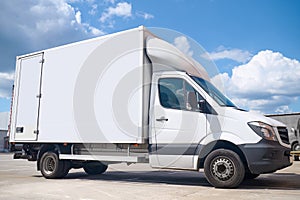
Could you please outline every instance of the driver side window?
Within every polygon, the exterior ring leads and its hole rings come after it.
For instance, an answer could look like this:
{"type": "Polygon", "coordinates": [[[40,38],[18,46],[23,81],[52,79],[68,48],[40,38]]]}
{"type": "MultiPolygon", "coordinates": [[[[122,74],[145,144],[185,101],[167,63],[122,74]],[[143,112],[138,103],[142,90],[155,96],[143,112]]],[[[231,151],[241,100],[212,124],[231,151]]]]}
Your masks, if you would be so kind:
{"type": "Polygon", "coordinates": [[[166,108],[181,110],[196,111],[200,112],[200,102],[204,100],[204,98],[188,83],[184,80],[179,78],[161,78],[158,85],[159,89],[159,96],[161,105],[166,108]]]}

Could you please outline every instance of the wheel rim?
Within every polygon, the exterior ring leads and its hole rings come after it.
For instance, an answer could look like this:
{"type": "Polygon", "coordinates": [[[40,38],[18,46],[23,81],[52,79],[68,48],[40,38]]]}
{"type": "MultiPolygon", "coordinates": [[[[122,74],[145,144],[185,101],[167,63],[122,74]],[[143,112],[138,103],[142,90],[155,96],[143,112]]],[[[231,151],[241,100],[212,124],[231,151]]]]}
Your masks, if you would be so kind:
{"type": "Polygon", "coordinates": [[[50,174],[54,172],[56,168],[56,163],[55,159],[51,157],[47,157],[44,161],[44,171],[46,174],[50,174]]]}
{"type": "Polygon", "coordinates": [[[230,179],[234,174],[234,167],[233,163],[230,159],[223,157],[219,157],[215,159],[212,164],[212,172],[214,176],[215,177],[220,180],[225,181],[230,179]]]}

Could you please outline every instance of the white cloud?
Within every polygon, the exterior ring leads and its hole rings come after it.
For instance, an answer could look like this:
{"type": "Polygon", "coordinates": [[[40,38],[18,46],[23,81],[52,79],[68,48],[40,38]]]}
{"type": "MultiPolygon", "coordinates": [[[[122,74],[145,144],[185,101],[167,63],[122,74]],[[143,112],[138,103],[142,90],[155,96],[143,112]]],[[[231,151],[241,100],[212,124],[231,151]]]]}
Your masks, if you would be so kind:
{"type": "MultiPolygon", "coordinates": [[[[8,80],[9,81],[14,80],[14,73],[4,73],[0,72],[0,79],[3,80],[8,80]]],[[[2,81],[1,82],[2,84],[2,81]]]]}
{"type": "MultiPolygon", "coordinates": [[[[232,74],[231,78],[227,73],[220,74],[212,79],[215,82],[221,79],[223,80],[223,85],[226,90],[227,95],[231,97],[235,103],[242,107],[252,110],[258,110],[266,113],[290,111],[289,104],[296,101],[300,95],[300,62],[296,60],[285,57],[280,53],[269,50],[264,50],[255,55],[248,63],[236,67],[232,70],[232,74]]],[[[220,86],[220,81],[215,85],[220,86]]]]}
{"type": "Polygon", "coordinates": [[[228,92],[228,87],[230,82],[230,78],[228,74],[229,73],[221,73],[223,74],[218,74],[218,75],[213,77],[212,79],[211,77],[211,80],[216,87],[221,91],[225,93],[226,92],[228,92]]]}
{"type": "Polygon", "coordinates": [[[115,2],[115,0],[103,0],[107,3],[109,3],[114,4],[115,2]]]}
{"type": "Polygon", "coordinates": [[[103,31],[96,28],[92,26],[88,26],[88,28],[93,35],[96,36],[104,35],[106,33],[104,32],[103,31]]]}
{"type": "MultiPolygon", "coordinates": [[[[32,2],[27,5],[29,8],[29,13],[21,12],[25,18],[24,20],[28,19],[32,20],[32,24],[26,23],[24,24],[24,28],[28,30],[28,31],[32,31],[32,29],[36,29],[38,31],[36,34],[51,32],[53,32],[58,29],[59,30],[63,30],[69,28],[72,20],[77,19],[74,8],[63,0],[57,0],[53,1],[49,0],[40,1],[32,2]],[[63,29],[61,28],[66,27],[63,29]]],[[[80,18],[80,11],[79,13],[78,12],[80,18]]]]}
{"type": "Polygon", "coordinates": [[[228,59],[236,61],[242,63],[244,63],[250,60],[252,56],[252,54],[248,51],[243,50],[239,49],[227,49],[221,46],[215,51],[210,53],[204,54],[201,56],[207,58],[214,60],[228,59]]]}
{"type": "Polygon", "coordinates": [[[91,15],[95,15],[97,12],[98,5],[96,4],[94,4],[91,6],[92,8],[88,13],[91,15]]]}
{"type": "Polygon", "coordinates": [[[154,17],[154,15],[144,12],[138,11],[140,12],[136,12],[136,15],[145,19],[146,20],[155,18],[154,17]]]}
{"type": "Polygon", "coordinates": [[[290,113],[293,111],[286,105],[282,105],[284,106],[280,106],[274,111],[277,113],[290,113]]]}
{"type": "Polygon", "coordinates": [[[0,21],[1,29],[0,38],[13,44],[18,46],[11,49],[22,49],[22,51],[17,54],[25,52],[26,53],[40,49],[47,48],[84,39],[89,38],[95,35],[91,30],[94,30],[90,24],[82,22],[82,13],[79,11],[76,12],[74,8],[64,0],[41,0],[21,2],[15,0],[1,1],[0,6],[4,10],[0,12],[0,21]]]}
{"type": "Polygon", "coordinates": [[[174,45],[181,51],[185,54],[189,56],[193,56],[193,50],[192,52],[190,44],[188,40],[185,36],[178,36],[180,37],[176,37],[174,40],[174,45]]]}
{"type": "Polygon", "coordinates": [[[23,1],[11,0],[9,1],[1,1],[0,6],[4,10],[0,14],[0,24],[3,29],[7,30],[7,33],[4,31],[0,33],[0,38],[5,38],[14,41],[14,44],[22,45],[28,52],[33,51],[76,41],[89,38],[95,35],[91,30],[94,30],[90,24],[82,22],[82,15],[81,11],[75,11],[76,9],[69,4],[67,0],[47,0],[23,1]],[[15,39],[19,39],[21,43],[16,43],[15,39]],[[6,20],[8,16],[11,20],[6,20]],[[13,32],[14,36],[11,36],[11,32],[13,32]]]}
{"type": "Polygon", "coordinates": [[[117,4],[116,7],[111,7],[107,8],[105,12],[103,12],[99,20],[103,23],[115,16],[120,17],[126,18],[132,16],[132,5],[129,3],[125,2],[121,2],[117,4]]]}
{"type": "Polygon", "coordinates": [[[14,73],[4,73],[0,72],[0,84],[1,82],[0,89],[0,98],[9,98],[11,97],[11,93],[14,77],[14,73]]]}
{"type": "Polygon", "coordinates": [[[75,15],[76,22],[79,24],[81,24],[81,12],[79,11],[77,11],[75,15]]]}

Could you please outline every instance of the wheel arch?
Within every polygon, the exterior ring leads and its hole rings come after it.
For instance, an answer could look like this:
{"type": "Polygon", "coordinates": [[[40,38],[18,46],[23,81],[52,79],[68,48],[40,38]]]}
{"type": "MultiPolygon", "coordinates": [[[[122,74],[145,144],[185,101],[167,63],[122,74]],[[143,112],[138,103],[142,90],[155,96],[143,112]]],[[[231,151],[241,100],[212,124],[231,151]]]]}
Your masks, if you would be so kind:
{"type": "Polygon", "coordinates": [[[37,157],[37,170],[40,170],[40,160],[42,156],[45,152],[52,151],[58,154],[58,155],[62,153],[69,153],[71,148],[70,149],[70,145],[56,144],[42,144],[38,152],[37,157]]]}
{"type": "Polygon", "coordinates": [[[215,150],[220,149],[226,149],[231,150],[238,154],[243,163],[245,167],[245,170],[248,170],[248,165],[247,160],[244,154],[240,149],[238,146],[231,142],[224,140],[216,140],[218,141],[213,141],[209,143],[200,149],[198,155],[198,164],[197,168],[199,169],[204,167],[204,164],[205,160],[210,153],[215,150]]]}
{"type": "Polygon", "coordinates": [[[61,152],[59,150],[59,149],[58,145],[54,144],[42,144],[38,152],[37,157],[37,170],[41,171],[40,170],[40,160],[42,156],[45,152],[52,151],[56,152],[55,151],[61,152]]]}
{"type": "Polygon", "coordinates": [[[291,145],[291,149],[293,152],[294,148],[293,150],[294,146],[294,145],[299,144],[298,140],[296,140],[292,142],[291,145]]]}

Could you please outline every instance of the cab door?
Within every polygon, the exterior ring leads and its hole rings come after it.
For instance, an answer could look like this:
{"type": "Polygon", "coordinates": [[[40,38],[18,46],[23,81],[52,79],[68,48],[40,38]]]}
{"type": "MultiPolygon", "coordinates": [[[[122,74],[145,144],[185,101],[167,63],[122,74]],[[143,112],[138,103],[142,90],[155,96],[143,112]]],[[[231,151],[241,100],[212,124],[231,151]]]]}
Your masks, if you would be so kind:
{"type": "Polygon", "coordinates": [[[151,120],[151,133],[150,162],[152,167],[195,169],[196,163],[193,162],[197,156],[195,153],[201,138],[205,137],[206,133],[206,113],[201,112],[200,103],[206,97],[195,89],[195,83],[187,76],[175,74],[171,75],[163,74],[156,74],[153,76],[152,97],[151,120]]]}

